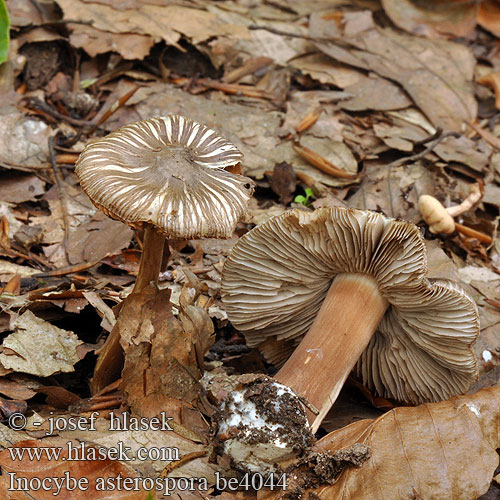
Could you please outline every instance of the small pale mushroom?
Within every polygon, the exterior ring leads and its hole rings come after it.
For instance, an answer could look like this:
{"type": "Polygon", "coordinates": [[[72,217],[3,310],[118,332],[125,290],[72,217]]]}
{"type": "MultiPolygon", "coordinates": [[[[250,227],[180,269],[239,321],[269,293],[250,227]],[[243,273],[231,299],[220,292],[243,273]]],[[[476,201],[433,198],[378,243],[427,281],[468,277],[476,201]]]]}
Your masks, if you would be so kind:
{"type": "Polygon", "coordinates": [[[278,382],[292,389],[318,409],[319,414],[310,418],[314,432],[335,401],[351,369],[369,389],[384,397],[411,404],[443,400],[467,390],[477,376],[477,366],[472,346],[479,333],[478,311],[474,301],[456,284],[451,281],[426,279],[427,259],[424,241],[418,227],[407,221],[388,218],[378,213],[335,207],[318,209],[313,212],[294,210],[273,218],[244,235],[234,247],[224,266],[221,295],[229,318],[235,327],[243,332],[250,346],[264,346],[275,355],[281,345],[289,357],[275,377],[278,382]]]}
{"type": "Polygon", "coordinates": [[[418,202],[418,207],[423,219],[429,226],[429,231],[435,234],[440,234],[449,235],[457,231],[469,237],[473,237],[484,243],[488,244],[492,244],[492,238],[488,235],[471,228],[455,222],[454,218],[470,210],[482,197],[480,188],[478,184],[473,184],[469,195],[461,204],[446,208],[434,197],[429,195],[421,195],[418,202]]]}
{"type": "Polygon", "coordinates": [[[434,234],[443,234],[447,235],[452,234],[455,230],[455,222],[453,218],[442,204],[435,198],[429,195],[422,195],[419,199],[418,204],[419,210],[424,220],[429,226],[429,231],[434,234]]]}
{"type": "MultiPolygon", "coordinates": [[[[253,193],[254,183],[249,178],[227,172],[224,168],[237,164],[243,156],[234,145],[206,126],[180,115],[168,115],[129,124],[86,146],[76,164],[75,170],[82,188],[96,206],[110,217],[121,221],[136,229],[145,229],[143,251],[137,278],[133,292],[139,292],[158,278],[163,259],[168,258],[168,239],[225,238],[231,237],[239,220],[246,214],[248,202],[253,193]]],[[[117,367],[115,358],[122,351],[113,330],[100,354],[94,377],[94,392],[110,382],[116,374],[109,373],[110,366],[117,367]]]]}

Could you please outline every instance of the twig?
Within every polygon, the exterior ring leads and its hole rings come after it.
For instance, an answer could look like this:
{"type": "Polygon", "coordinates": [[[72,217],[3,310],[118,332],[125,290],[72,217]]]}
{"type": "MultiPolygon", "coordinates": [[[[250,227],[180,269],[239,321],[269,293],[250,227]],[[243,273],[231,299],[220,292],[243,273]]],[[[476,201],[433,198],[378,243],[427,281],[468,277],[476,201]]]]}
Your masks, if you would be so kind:
{"type": "Polygon", "coordinates": [[[102,397],[104,395],[119,389],[120,386],[122,382],[122,378],[120,378],[102,389],[93,396],[94,400],[96,398],[102,397]]]}
{"type": "Polygon", "coordinates": [[[462,234],[468,237],[477,239],[479,241],[488,245],[490,245],[493,241],[492,237],[481,232],[464,225],[455,222],[455,229],[462,234]]]}
{"type": "Polygon", "coordinates": [[[137,85],[133,88],[123,96],[108,109],[98,121],[94,124],[89,132],[89,136],[112,115],[126,103],[137,91],[141,86],[137,85]]]}
{"type": "Polygon", "coordinates": [[[240,94],[249,97],[256,98],[273,99],[274,97],[272,94],[265,90],[257,88],[253,86],[230,83],[224,83],[205,78],[196,80],[196,83],[204,87],[219,90],[231,95],[236,95],[240,94]]]}
{"type": "Polygon", "coordinates": [[[484,129],[470,121],[466,121],[465,123],[476,132],[487,142],[496,149],[500,150],[500,139],[487,130],[484,129]]]}
{"type": "Polygon", "coordinates": [[[199,450],[201,451],[192,452],[182,456],[179,460],[169,463],[163,470],[160,475],[161,478],[165,478],[175,469],[186,463],[195,459],[200,458],[206,456],[208,452],[205,450],[199,450]]]}
{"type": "Polygon", "coordinates": [[[332,42],[332,39],[317,37],[310,37],[310,36],[293,33],[265,26],[253,25],[249,25],[248,28],[250,30],[263,30],[277,35],[289,37],[294,38],[300,38],[313,41],[321,41],[332,42]]]}
{"type": "Polygon", "coordinates": [[[420,141],[420,144],[429,143],[427,142],[432,141],[430,145],[420,152],[410,156],[401,158],[392,162],[388,166],[387,183],[389,200],[390,204],[391,216],[394,217],[394,207],[391,194],[391,177],[393,168],[399,167],[407,163],[416,161],[424,157],[429,153],[433,151],[435,147],[441,143],[445,139],[449,137],[459,138],[462,135],[457,132],[452,131],[450,132],[442,133],[442,129],[438,128],[435,133],[422,141],[420,141]]]}
{"type": "Polygon", "coordinates": [[[443,129],[441,127],[437,127],[436,131],[431,135],[426,138],[422,139],[423,140],[415,141],[413,144],[414,146],[427,144],[428,143],[436,139],[439,139],[443,133],[443,129]]]}
{"type": "Polygon", "coordinates": [[[273,59],[268,57],[259,57],[253,58],[248,61],[243,65],[230,72],[221,79],[225,83],[233,83],[239,80],[246,75],[251,74],[273,63],[273,59]]]}
{"type": "Polygon", "coordinates": [[[107,254],[99,259],[95,261],[88,263],[75,265],[66,267],[59,269],[55,269],[55,270],[42,273],[38,273],[31,276],[37,278],[41,278],[62,276],[73,273],[76,273],[90,268],[100,263],[105,258],[109,257],[109,254],[107,254]]]}
{"type": "Polygon", "coordinates": [[[56,164],[56,158],[53,145],[53,138],[51,135],[48,140],[50,160],[51,160],[51,166],[55,177],[61,203],[61,207],[63,219],[64,227],[64,238],[63,242],[66,260],[69,264],[68,246],[69,240],[69,235],[70,225],[69,216],[67,212],[67,197],[66,192],[64,188],[63,182],[56,164]]]}
{"type": "Polygon", "coordinates": [[[353,175],[347,172],[347,171],[336,166],[315,152],[304,146],[300,145],[300,143],[294,142],[292,146],[296,153],[312,165],[322,171],[332,176],[345,179],[349,179],[355,181],[359,179],[359,175],[353,175]]]}
{"type": "MultiPolygon", "coordinates": [[[[296,134],[300,134],[308,129],[314,125],[319,118],[322,112],[322,108],[318,107],[307,113],[301,121],[296,125],[294,127],[296,134]]],[[[290,133],[286,136],[285,140],[289,140],[293,138],[294,134],[290,133]]]]}
{"type": "Polygon", "coordinates": [[[79,127],[86,126],[90,126],[93,124],[85,120],[81,120],[73,118],[67,115],[60,113],[52,108],[52,107],[36,98],[31,98],[28,100],[28,104],[31,105],[34,110],[43,112],[54,118],[71,124],[79,127]]]}
{"type": "Polygon", "coordinates": [[[500,309],[500,300],[486,298],[485,301],[487,303],[499,309],[500,309]]]}
{"type": "Polygon", "coordinates": [[[56,162],[59,164],[66,164],[74,165],[79,157],[79,153],[63,153],[61,154],[57,154],[56,157],[56,162]]]}

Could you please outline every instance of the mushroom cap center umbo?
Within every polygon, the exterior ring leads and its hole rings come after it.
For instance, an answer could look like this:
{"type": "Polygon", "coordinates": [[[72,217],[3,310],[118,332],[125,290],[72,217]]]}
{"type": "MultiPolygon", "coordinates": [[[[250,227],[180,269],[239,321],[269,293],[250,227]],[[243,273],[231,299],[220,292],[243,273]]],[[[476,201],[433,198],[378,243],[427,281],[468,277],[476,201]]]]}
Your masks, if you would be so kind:
{"type": "Polygon", "coordinates": [[[150,174],[146,182],[155,188],[162,185],[180,188],[184,184],[187,189],[193,189],[199,180],[200,176],[200,170],[207,167],[201,167],[195,163],[195,159],[197,152],[184,147],[176,147],[166,146],[157,150],[146,151],[141,157],[138,162],[139,168],[150,168],[150,174]]]}

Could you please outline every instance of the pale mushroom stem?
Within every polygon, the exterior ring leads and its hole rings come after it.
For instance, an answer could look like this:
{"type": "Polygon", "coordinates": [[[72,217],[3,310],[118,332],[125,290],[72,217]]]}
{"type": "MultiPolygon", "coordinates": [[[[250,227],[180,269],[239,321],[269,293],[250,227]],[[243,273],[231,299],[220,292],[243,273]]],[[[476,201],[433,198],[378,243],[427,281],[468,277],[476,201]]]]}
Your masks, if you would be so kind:
{"type": "MultiPolygon", "coordinates": [[[[119,378],[122,370],[124,357],[123,350],[120,344],[120,318],[128,303],[127,297],[123,302],[120,312],[120,316],[99,353],[93,377],[90,384],[92,394],[96,394],[105,387],[119,378]]],[[[168,243],[165,240],[165,236],[161,234],[152,227],[147,227],[144,232],[143,249],[137,277],[132,293],[140,293],[151,281],[156,282],[159,276],[162,260],[166,258],[164,247],[168,247],[168,243]]]]}
{"type": "Polygon", "coordinates": [[[336,276],[311,327],[291,356],[275,377],[279,382],[291,388],[299,395],[304,397],[320,411],[317,416],[309,415],[314,433],[334,403],[346,379],[375,332],[389,304],[379,291],[376,280],[365,274],[349,274],[345,273],[336,276]]]}

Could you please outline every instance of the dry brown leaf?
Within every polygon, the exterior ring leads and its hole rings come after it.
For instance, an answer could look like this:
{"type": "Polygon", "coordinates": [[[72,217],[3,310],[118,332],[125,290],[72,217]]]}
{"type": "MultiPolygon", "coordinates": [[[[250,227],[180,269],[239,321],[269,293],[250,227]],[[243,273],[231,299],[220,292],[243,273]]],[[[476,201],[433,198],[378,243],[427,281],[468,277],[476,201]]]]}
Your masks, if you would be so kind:
{"type": "Polygon", "coordinates": [[[23,385],[22,383],[3,377],[0,380],[0,393],[8,397],[13,399],[24,400],[28,400],[36,395],[37,391],[27,385],[23,385]]]}
{"type": "Polygon", "coordinates": [[[381,78],[376,75],[371,75],[368,77],[364,77],[354,84],[345,88],[346,92],[353,97],[340,103],[341,108],[352,111],[361,111],[369,109],[385,111],[407,109],[412,103],[405,91],[396,84],[384,78],[381,78]]]}
{"type": "Polygon", "coordinates": [[[39,270],[26,266],[19,265],[5,260],[0,260],[0,280],[6,282],[10,280],[14,274],[18,274],[22,277],[26,277],[30,276],[39,272],[39,270]]]}
{"type": "Polygon", "coordinates": [[[419,193],[431,192],[436,181],[435,174],[424,166],[422,162],[418,162],[394,168],[378,161],[365,162],[365,174],[358,191],[346,201],[349,207],[370,210],[379,210],[388,215],[405,219],[417,223],[422,219],[417,206],[419,193]]]}
{"type": "Polygon", "coordinates": [[[190,407],[197,400],[199,388],[198,381],[201,376],[198,366],[195,344],[200,344],[200,338],[209,339],[213,331],[213,324],[204,309],[195,307],[196,314],[189,306],[181,314],[183,321],[174,317],[169,299],[170,289],[158,290],[152,286],[148,286],[140,293],[127,296],[127,308],[123,307],[115,325],[120,331],[121,343],[125,352],[125,364],[122,375],[124,399],[130,406],[134,414],[151,417],[165,410],[177,423],[182,423],[181,412],[184,406],[190,407]]]}
{"type": "Polygon", "coordinates": [[[45,193],[45,183],[37,177],[33,175],[17,173],[4,173],[2,176],[0,186],[0,199],[7,202],[18,203],[35,200],[35,197],[45,193]]]}
{"type": "Polygon", "coordinates": [[[457,162],[465,165],[478,172],[484,172],[489,164],[489,159],[491,152],[490,146],[482,140],[478,141],[473,141],[464,136],[456,137],[448,137],[441,141],[433,150],[439,157],[447,162],[457,162]]]}
{"type": "Polygon", "coordinates": [[[131,33],[148,35],[155,39],[163,39],[169,44],[176,44],[182,35],[189,37],[193,43],[198,43],[219,35],[234,35],[243,37],[248,36],[246,27],[221,22],[215,14],[199,9],[189,8],[177,5],[154,5],[143,3],[136,9],[119,10],[107,5],[95,3],[87,3],[80,0],[58,0],[57,2],[63,10],[65,18],[73,21],[77,20],[91,25],[96,29],[113,33],[131,33]]]}
{"type": "MultiPolygon", "coordinates": [[[[29,440],[20,442],[6,450],[0,451],[0,463],[3,473],[1,480],[4,486],[10,487],[14,479],[29,478],[37,489],[30,489],[25,493],[13,492],[21,496],[1,497],[6,499],[15,498],[35,498],[39,500],[50,500],[56,497],[74,500],[144,500],[148,499],[148,494],[141,486],[135,491],[127,491],[123,488],[112,490],[110,486],[106,487],[106,478],[118,485],[117,478],[120,474],[122,479],[136,477],[136,471],[116,460],[64,460],[68,457],[67,440],[54,440],[49,444],[43,441],[29,440]],[[11,458],[12,449],[17,448],[35,449],[45,447],[52,448],[52,452],[62,449],[59,459],[48,459],[46,454],[42,451],[40,459],[30,460],[27,452],[21,460],[11,458]],[[44,478],[64,478],[65,474],[76,481],[83,479],[87,482],[86,489],[75,487],[71,489],[70,481],[63,482],[64,487],[57,493],[57,487],[53,481],[44,488],[37,487],[44,478]],[[105,490],[98,490],[99,482],[103,483],[105,490]]],[[[90,445],[86,445],[87,450],[96,449],[90,445]]],[[[73,447],[78,448],[80,443],[73,443],[73,447]]],[[[153,498],[155,498],[155,491],[151,491],[153,498]]]]}
{"type": "Polygon", "coordinates": [[[321,83],[334,85],[342,89],[355,84],[365,77],[361,71],[342,64],[336,63],[324,54],[316,52],[312,54],[307,54],[303,56],[295,58],[289,62],[291,66],[300,70],[305,74],[309,75],[314,79],[321,83]]]}
{"type": "Polygon", "coordinates": [[[69,260],[71,264],[76,264],[90,262],[96,262],[108,255],[112,255],[129,246],[133,235],[131,228],[119,221],[113,220],[106,216],[101,211],[97,211],[89,221],[80,225],[70,234],[67,251],[69,260]]]}
{"type": "Polygon", "coordinates": [[[119,53],[125,59],[132,60],[137,59],[142,60],[149,54],[150,50],[154,44],[154,39],[150,36],[131,33],[113,33],[96,29],[90,26],[72,23],[68,23],[68,27],[71,31],[70,38],[70,42],[73,47],[82,48],[92,57],[102,53],[114,51],[119,53]]]}
{"type": "Polygon", "coordinates": [[[466,37],[471,33],[476,24],[476,15],[478,11],[478,3],[467,0],[418,0],[382,0],[382,4],[386,13],[397,26],[415,35],[424,35],[435,38],[441,34],[449,34],[459,37],[466,37]]]}
{"type": "MultiPolygon", "coordinates": [[[[455,397],[445,402],[421,405],[417,407],[400,407],[390,411],[375,420],[363,420],[328,434],[315,445],[315,451],[332,453],[359,443],[369,446],[372,456],[360,466],[345,469],[335,484],[310,490],[314,497],[326,500],[372,500],[376,499],[399,500],[417,499],[434,500],[474,500],[487,490],[499,461],[496,449],[500,443],[500,386],[482,390],[473,395],[455,397]]],[[[279,492],[265,498],[280,497],[279,492]]]]}
{"type": "Polygon", "coordinates": [[[61,372],[69,372],[74,371],[74,364],[80,360],[76,350],[77,346],[83,344],[74,333],[59,328],[35,316],[29,309],[12,321],[12,327],[15,331],[4,339],[2,346],[4,350],[0,355],[0,362],[5,368],[14,370],[18,372],[28,373],[39,376],[46,377],[61,372]]]}
{"type": "Polygon", "coordinates": [[[490,32],[497,37],[500,37],[500,5],[497,1],[493,0],[485,0],[480,3],[480,8],[477,17],[477,21],[482,27],[490,32]]]}
{"type": "Polygon", "coordinates": [[[398,82],[407,92],[435,126],[440,126],[444,129],[461,130],[464,121],[472,121],[478,111],[471,84],[475,61],[472,52],[465,46],[441,40],[431,40],[398,33],[388,28],[381,28],[374,23],[371,12],[365,11],[345,14],[341,28],[325,14],[317,13],[311,16],[309,25],[311,36],[318,38],[329,38],[331,42],[316,42],[317,47],[332,58],[350,65],[373,71],[381,76],[398,82]]]}

